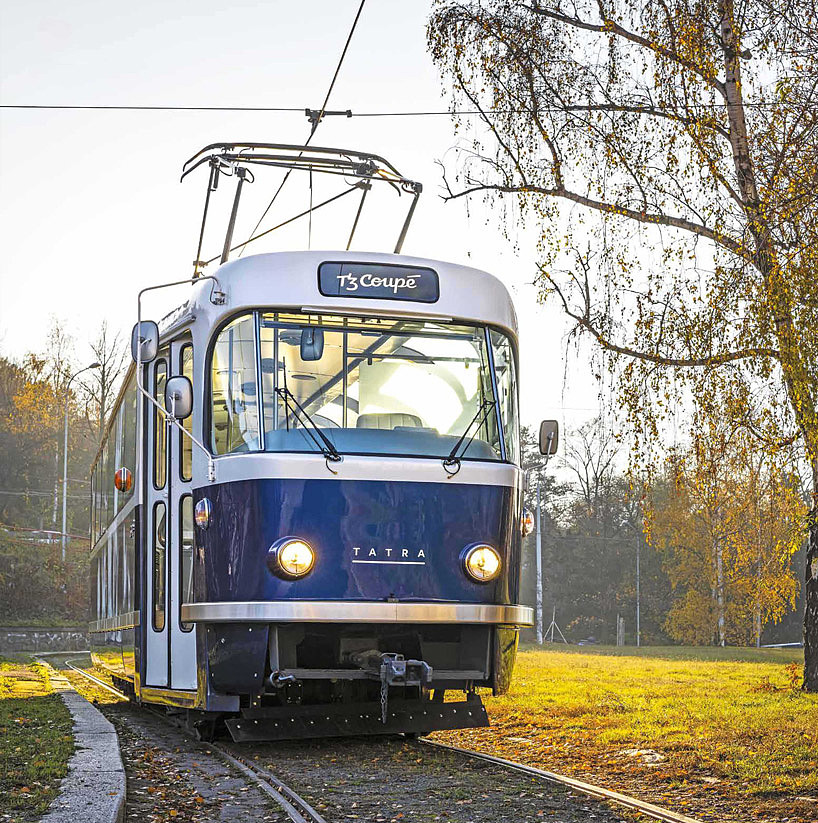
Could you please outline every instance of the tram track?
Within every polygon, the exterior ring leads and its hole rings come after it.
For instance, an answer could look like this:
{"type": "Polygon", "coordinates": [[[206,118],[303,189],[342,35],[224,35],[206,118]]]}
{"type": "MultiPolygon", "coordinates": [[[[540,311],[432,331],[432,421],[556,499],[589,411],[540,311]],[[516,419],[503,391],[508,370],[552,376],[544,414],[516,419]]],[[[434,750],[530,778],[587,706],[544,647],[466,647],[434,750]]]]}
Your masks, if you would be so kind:
{"type": "MultiPolygon", "coordinates": [[[[223,759],[256,784],[258,788],[279,805],[293,823],[328,823],[317,810],[307,801],[269,770],[230,751],[223,745],[214,741],[205,744],[195,738],[188,728],[180,723],[176,723],[177,728],[199,747],[206,751],[214,751],[223,759]]],[[[129,700],[127,695],[104,681],[69,661],[65,661],[65,665],[71,670],[109,692],[125,700],[129,700]]],[[[171,718],[154,708],[143,706],[142,709],[166,722],[171,718]]]]}
{"type": "MultiPolygon", "coordinates": [[[[598,800],[602,800],[664,823],[702,823],[695,818],[657,806],[651,803],[571,777],[491,755],[486,753],[454,746],[425,738],[418,738],[415,745],[445,751],[458,756],[483,761],[503,770],[514,772],[537,778],[598,800]]],[[[237,752],[236,744],[226,745],[215,742],[203,743],[197,740],[189,729],[179,722],[174,724],[199,747],[214,752],[252,782],[284,811],[292,823],[328,823],[323,816],[309,803],[270,770],[237,752]]],[[[70,661],[65,661],[65,665],[74,672],[120,698],[127,700],[127,695],[89,672],[75,665],[70,661]]],[[[172,718],[155,709],[143,706],[142,708],[165,722],[172,718]]]]}
{"type": "Polygon", "coordinates": [[[701,823],[701,821],[686,815],[672,811],[621,793],[591,784],[574,778],[494,756],[481,752],[462,748],[424,738],[418,738],[419,743],[457,753],[472,758],[483,760],[498,766],[566,786],[573,790],[598,799],[602,799],[641,813],[664,823],[701,823]]]}

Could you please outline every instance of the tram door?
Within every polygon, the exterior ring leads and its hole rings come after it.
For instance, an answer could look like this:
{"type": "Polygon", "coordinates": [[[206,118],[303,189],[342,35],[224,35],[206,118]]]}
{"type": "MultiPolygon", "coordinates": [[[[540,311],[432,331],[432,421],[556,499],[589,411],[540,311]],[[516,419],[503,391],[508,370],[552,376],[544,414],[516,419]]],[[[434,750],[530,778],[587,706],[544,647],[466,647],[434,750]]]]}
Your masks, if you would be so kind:
{"type": "MultiPolygon", "coordinates": [[[[148,413],[148,468],[146,502],[147,560],[145,593],[147,653],[145,686],[190,690],[196,690],[195,637],[192,625],[181,622],[181,603],[192,599],[193,540],[192,459],[191,441],[173,425],[168,425],[159,411],[154,406],[148,413]]],[[[181,374],[193,378],[193,349],[190,340],[183,338],[163,347],[149,368],[150,386],[154,398],[163,406],[165,386],[169,377],[181,374]]],[[[185,428],[192,429],[192,417],[184,421],[185,428]]]]}

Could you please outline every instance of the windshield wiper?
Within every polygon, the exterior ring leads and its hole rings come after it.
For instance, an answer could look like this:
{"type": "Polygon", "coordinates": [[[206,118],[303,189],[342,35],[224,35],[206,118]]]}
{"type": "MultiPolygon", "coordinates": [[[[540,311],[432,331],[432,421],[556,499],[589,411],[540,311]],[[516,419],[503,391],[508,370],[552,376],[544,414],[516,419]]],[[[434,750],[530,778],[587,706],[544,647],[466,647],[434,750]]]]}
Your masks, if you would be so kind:
{"type": "Polygon", "coordinates": [[[328,461],[341,462],[342,457],[338,450],[299,402],[295,396],[288,388],[286,384],[286,366],[284,376],[284,387],[275,389],[276,393],[281,397],[285,405],[285,421],[289,432],[289,422],[288,413],[291,407],[289,402],[292,401],[292,409],[294,418],[300,422],[305,431],[310,437],[315,445],[328,461]],[[308,428],[304,421],[308,423],[311,428],[308,428]]]}
{"type": "Polygon", "coordinates": [[[465,453],[488,415],[488,413],[495,405],[494,401],[490,400],[483,400],[474,416],[448,455],[443,461],[444,468],[448,471],[450,467],[457,466],[458,471],[460,466],[460,457],[465,453]],[[469,439],[460,456],[458,456],[458,452],[465,439],[468,435],[478,418],[480,418],[479,422],[474,434],[469,439]]]}

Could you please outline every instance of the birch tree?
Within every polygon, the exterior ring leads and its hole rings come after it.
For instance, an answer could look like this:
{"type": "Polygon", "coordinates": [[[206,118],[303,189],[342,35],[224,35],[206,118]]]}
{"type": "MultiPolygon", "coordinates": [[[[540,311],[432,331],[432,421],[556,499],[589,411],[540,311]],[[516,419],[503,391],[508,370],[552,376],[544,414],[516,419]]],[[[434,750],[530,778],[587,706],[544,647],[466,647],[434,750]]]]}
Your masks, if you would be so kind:
{"type": "Polygon", "coordinates": [[[764,625],[780,620],[794,605],[797,587],[789,562],[802,543],[799,525],[803,522],[804,506],[795,478],[787,472],[786,465],[777,465],[758,452],[745,430],[731,429],[720,421],[709,421],[709,431],[684,452],[673,454],[668,461],[668,485],[658,494],[650,512],[650,541],[664,557],[664,565],[674,591],[674,599],[665,621],[665,630],[677,641],[696,644],[747,644],[753,639],[758,646],[764,625]]]}
{"type": "Polygon", "coordinates": [[[460,117],[461,135],[473,124],[471,145],[462,149],[457,169],[445,172],[449,198],[481,196],[539,227],[539,276],[543,294],[561,304],[577,335],[588,335],[604,353],[634,437],[645,451],[664,436],[667,419],[680,404],[709,408],[752,433],[759,448],[771,453],[785,443],[798,443],[811,470],[812,496],[805,581],[804,688],[818,692],[818,278],[815,274],[818,251],[818,22],[814,0],[666,0],[644,3],[631,0],[439,2],[429,22],[429,48],[451,91],[453,109],[478,112],[460,117]]]}

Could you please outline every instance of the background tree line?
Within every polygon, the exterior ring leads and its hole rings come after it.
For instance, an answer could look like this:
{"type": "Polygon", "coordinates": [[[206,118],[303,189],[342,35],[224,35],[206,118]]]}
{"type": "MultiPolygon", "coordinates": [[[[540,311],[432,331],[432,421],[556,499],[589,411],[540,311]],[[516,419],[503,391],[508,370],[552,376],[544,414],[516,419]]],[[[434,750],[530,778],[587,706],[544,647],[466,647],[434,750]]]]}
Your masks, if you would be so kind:
{"type": "MultiPolygon", "coordinates": [[[[646,643],[745,644],[794,640],[798,635],[798,563],[803,561],[804,498],[797,475],[782,462],[772,462],[745,436],[715,423],[700,429],[690,448],[668,449],[663,469],[652,481],[634,485],[623,457],[627,451],[601,417],[565,433],[559,455],[546,468],[532,430],[523,430],[523,467],[527,474],[526,506],[535,510],[537,482],[541,482],[545,627],[555,606],[560,629],[573,641],[592,636],[603,642],[615,641],[617,616],[625,617],[627,642],[635,642],[636,554],[640,555],[641,642],[646,643]]],[[[81,358],[60,323],[54,323],[44,351],[15,362],[0,354],[0,591],[0,621],[85,621],[87,605],[89,470],[101,441],[125,360],[121,340],[102,325],[81,358]],[[65,406],[68,410],[67,558],[61,561],[62,449],[65,406]],[[70,378],[93,361],[101,366],[83,373],[69,385],[70,378]]],[[[534,604],[536,577],[535,538],[533,534],[525,541],[523,600],[534,604]]]]}
{"type": "Polygon", "coordinates": [[[86,621],[88,590],[87,568],[90,490],[89,469],[102,439],[124,361],[124,349],[118,335],[112,335],[104,322],[80,355],[74,340],[55,319],[43,351],[27,355],[18,362],[0,353],[0,591],[0,622],[86,621]],[[65,561],[62,557],[63,445],[65,413],[68,417],[65,561]],[[99,363],[98,367],[76,374],[92,363],[99,363]]]}
{"type": "MultiPolygon", "coordinates": [[[[670,449],[662,472],[652,484],[635,485],[626,470],[622,447],[600,417],[566,434],[561,456],[544,468],[533,430],[524,430],[524,465],[530,476],[525,498],[528,509],[535,511],[537,478],[541,482],[544,628],[548,627],[554,606],[559,626],[570,642],[592,637],[600,642],[615,643],[617,617],[625,618],[626,643],[636,643],[637,551],[639,556],[641,642],[645,644],[740,645],[798,641],[804,600],[799,579],[805,551],[804,519],[807,497],[797,475],[766,463],[747,440],[712,431],[688,448],[670,449]]],[[[536,594],[536,533],[524,540],[523,599],[533,606],[536,594]]],[[[533,629],[524,636],[533,641],[533,629]]]]}

